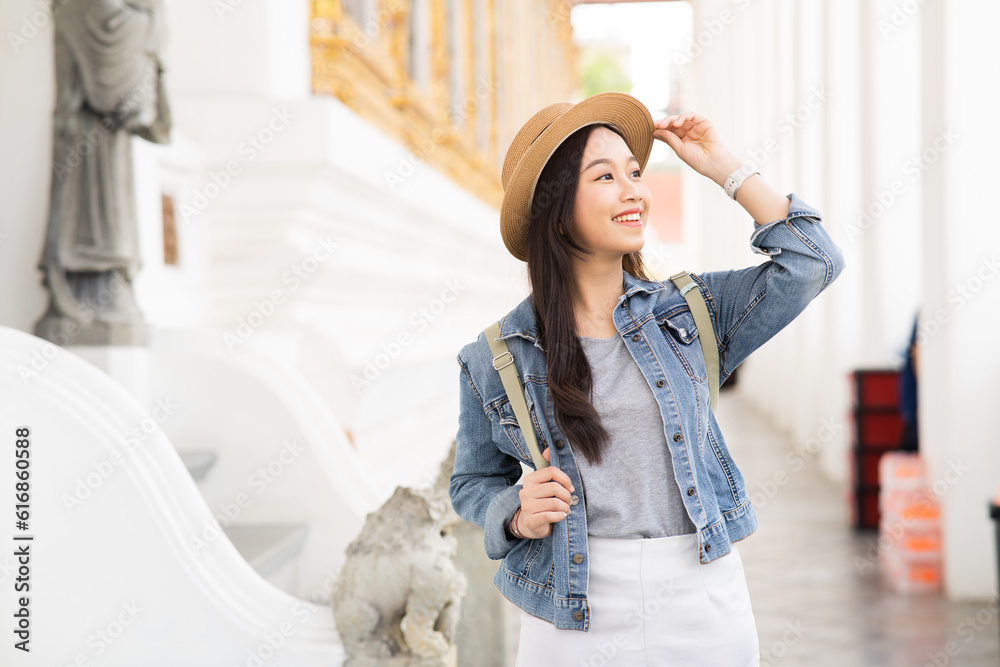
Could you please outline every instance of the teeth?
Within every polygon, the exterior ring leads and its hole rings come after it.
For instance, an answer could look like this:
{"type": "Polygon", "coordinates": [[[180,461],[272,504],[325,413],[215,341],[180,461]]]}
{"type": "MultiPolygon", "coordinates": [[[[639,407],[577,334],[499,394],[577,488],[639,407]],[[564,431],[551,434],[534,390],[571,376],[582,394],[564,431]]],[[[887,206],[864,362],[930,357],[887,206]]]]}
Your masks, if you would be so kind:
{"type": "Polygon", "coordinates": [[[613,221],[619,221],[617,222],[626,221],[637,221],[641,219],[641,213],[634,213],[630,214],[613,218],[613,221]]]}

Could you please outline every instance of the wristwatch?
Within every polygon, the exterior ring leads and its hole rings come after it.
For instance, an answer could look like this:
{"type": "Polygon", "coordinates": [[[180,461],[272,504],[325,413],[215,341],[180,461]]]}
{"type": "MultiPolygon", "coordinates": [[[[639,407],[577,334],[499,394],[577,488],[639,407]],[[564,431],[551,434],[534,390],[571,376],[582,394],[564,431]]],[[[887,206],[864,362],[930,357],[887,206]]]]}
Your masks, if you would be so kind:
{"type": "Polygon", "coordinates": [[[745,163],[731,173],[727,178],[724,184],[724,189],[727,195],[734,200],[736,199],[736,194],[739,189],[747,178],[755,173],[761,173],[749,163],[745,163]]]}

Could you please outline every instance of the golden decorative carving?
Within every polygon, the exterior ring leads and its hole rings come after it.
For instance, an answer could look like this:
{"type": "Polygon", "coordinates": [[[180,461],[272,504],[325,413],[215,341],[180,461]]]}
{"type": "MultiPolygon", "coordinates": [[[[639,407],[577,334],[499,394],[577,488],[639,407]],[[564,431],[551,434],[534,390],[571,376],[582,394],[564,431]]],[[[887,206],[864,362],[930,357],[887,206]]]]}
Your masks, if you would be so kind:
{"type": "Polygon", "coordinates": [[[556,101],[568,100],[575,85],[575,51],[566,0],[546,0],[538,5],[532,0],[459,0],[455,0],[458,37],[453,52],[463,65],[460,99],[453,99],[451,41],[456,38],[449,26],[450,0],[430,0],[429,52],[414,54],[429,66],[430,86],[422,92],[409,77],[412,0],[378,0],[375,16],[362,27],[346,13],[340,0],[311,0],[310,31],[313,93],[331,95],[405,145],[413,155],[400,161],[430,164],[485,201],[498,207],[503,196],[499,180],[500,160],[513,133],[527,117],[523,115],[556,101]],[[479,124],[485,123],[485,145],[479,145],[479,124]],[[476,58],[476,40],[484,51],[481,64],[476,58]],[[503,127],[499,127],[498,109],[503,108],[503,127]],[[482,11],[476,24],[476,4],[482,11]],[[500,27],[503,44],[495,37],[500,27]]]}

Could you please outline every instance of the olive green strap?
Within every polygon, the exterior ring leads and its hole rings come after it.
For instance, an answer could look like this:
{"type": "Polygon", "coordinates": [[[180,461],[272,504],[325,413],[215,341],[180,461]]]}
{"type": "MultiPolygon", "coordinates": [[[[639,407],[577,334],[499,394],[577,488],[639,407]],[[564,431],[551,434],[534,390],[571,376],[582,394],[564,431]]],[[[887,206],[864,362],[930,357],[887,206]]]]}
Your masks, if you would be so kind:
{"type": "Polygon", "coordinates": [[[717,344],[708,309],[700,290],[695,282],[687,271],[683,271],[669,278],[680,291],[681,295],[686,299],[698,330],[700,342],[707,368],[711,407],[714,413],[717,406],[719,386],[719,361],[717,344]]]}
{"type": "MultiPolygon", "coordinates": [[[[519,426],[529,424],[528,428],[521,429],[537,470],[546,467],[550,464],[542,456],[537,444],[533,427],[521,384],[512,355],[509,351],[505,341],[499,338],[501,322],[497,321],[485,330],[485,335],[493,354],[492,365],[499,373],[519,426]]],[[[699,333],[699,338],[707,369],[710,394],[710,401],[713,412],[717,408],[719,384],[719,361],[716,340],[706,303],[696,283],[686,270],[669,278],[687,301],[699,333]]]]}
{"type": "Polygon", "coordinates": [[[524,438],[529,448],[536,469],[541,469],[549,466],[549,462],[543,458],[536,442],[535,433],[520,381],[513,358],[504,340],[499,339],[500,325],[499,320],[485,330],[485,335],[494,356],[492,362],[493,366],[499,373],[505,390],[524,438]]]}

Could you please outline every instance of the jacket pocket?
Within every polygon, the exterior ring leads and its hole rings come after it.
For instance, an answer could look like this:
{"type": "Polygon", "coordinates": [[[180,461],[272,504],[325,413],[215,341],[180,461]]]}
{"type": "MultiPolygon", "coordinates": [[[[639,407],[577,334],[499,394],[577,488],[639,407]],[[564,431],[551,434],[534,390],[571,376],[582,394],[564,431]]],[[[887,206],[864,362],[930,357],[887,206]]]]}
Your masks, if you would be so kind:
{"type": "Polygon", "coordinates": [[[523,574],[525,578],[540,586],[550,586],[550,579],[553,569],[552,534],[542,539],[530,540],[534,543],[528,553],[523,574]]]}
{"type": "Polygon", "coordinates": [[[552,535],[546,538],[536,539],[524,539],[519,541],[502,560],[501,567],[504,573],[508,577],[541,589],[553,590],[554,564],[552,545],[552,535]]]}
{"type": "Polygon", "coordinates": [[[700,342],[696,342],[700,336],[690,310],[684,310],[671,315],[658,323],[665,334],[665,338],[679,361],[689,376],[704,383],[708,375],[700,342]]]}
{"type": "Polygon", "coordinates": [[[545,538],[521,540],[508,554],[503,560],[503,567],[510,576],[542,588],[551,588],[554,571],[554,561],[552,547],[552,535],[545,538]]]}

